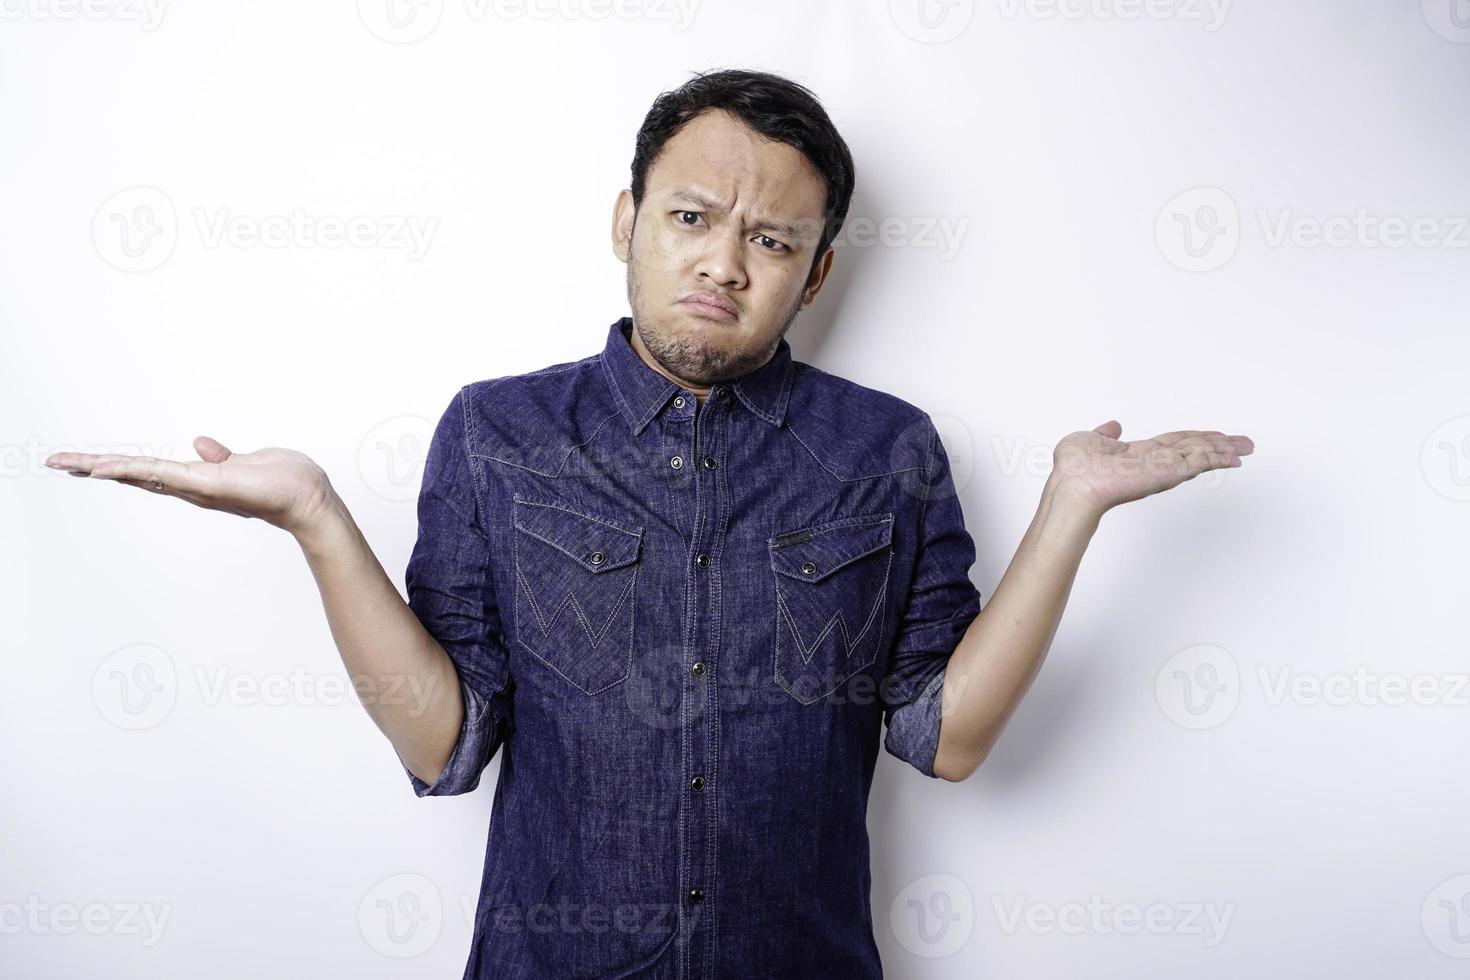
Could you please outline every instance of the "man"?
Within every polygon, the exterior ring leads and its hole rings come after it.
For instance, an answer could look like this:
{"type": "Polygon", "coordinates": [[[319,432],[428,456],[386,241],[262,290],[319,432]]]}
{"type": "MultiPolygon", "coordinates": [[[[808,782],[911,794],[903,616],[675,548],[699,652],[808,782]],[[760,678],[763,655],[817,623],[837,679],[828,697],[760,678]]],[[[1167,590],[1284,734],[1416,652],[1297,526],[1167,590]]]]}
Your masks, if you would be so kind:
{"type": "Polygon", "coordinates": [[[612,248],[626,266],[631,315],[610,325],[600,353],[530,373],[466,384],[447,405],[430,444],[404,604],[319,468],[289,449],[235,454],[205,436],[195,442],[203,463],[59,453],[55,464],[274,523],[295,534],[317,579],[334,636],[350,673],[430,692],[428,704],[368,703],[420,796],[468,793],[498,750],[501,760],[467,977],[876,978],[882,974],[873,934],[865,811],[879,744],[926,775],[963,781],[983,760],[1043,662],[1085,547],[1106,509],[1231,465],[1254,448],[1248,438],[1193,430],[1125,444],[1114,420],[1062,440],[1036,516],[985,611],[967,573],[975,558],[942,444],[928,414],[904,401],[793,360],[783,334],[825,283],[854,184],[848,149],[810,91],[772,74],[731,70],[698,77],[655,101],[638,135],[631,185],[615,201],[612,248]]]}

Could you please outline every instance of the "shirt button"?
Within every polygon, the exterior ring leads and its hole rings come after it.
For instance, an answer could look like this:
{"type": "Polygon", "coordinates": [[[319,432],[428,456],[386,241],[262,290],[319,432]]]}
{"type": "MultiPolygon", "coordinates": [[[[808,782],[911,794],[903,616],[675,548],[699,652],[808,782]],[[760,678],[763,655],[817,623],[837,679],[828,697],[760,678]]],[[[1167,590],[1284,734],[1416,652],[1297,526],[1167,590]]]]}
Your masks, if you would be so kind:
{"type": "Polygon", "coordinates": [[[725,387],[721,386],[714,389],[714,397],[718,399],[724,398],[727,390],[725,387]]]}
{"type": "Polygon", "coordinates": [[[670,465],[675,469],[680,469],[683,465],[682,457],[678,456],[670,458],[670,465]]]}
{"type": "Polygon", "coordinates": [[[698,791],[703,790],[705,783],[705,779],[701,776],[694,776],[691,781],[691,786],[693,790],[698,791]]]}
{"type": "Polygon", "coordinates": [[[715,469],[717,464],[714,458],[707,456],[703,458],[702,463],[705,468],[711,470],[715,469]]]}
{"type": "Polygon", "coordinates": [[[699,676],[703,676],[706,671],[706,667],[705,663],[701,661],[697,661],[692,665],[691,670],[694,675],[699,676]]]}
{"type": "Polygon", "coordinates": [[[595,551],[589,555],[589,559],[592,564],[601,564],[604,560],[605,557],[603,553],[595,551]]]}
{"type": "Polygon", "coordinates": [[[704,898],[704,893],[702,889],[694,888],[688,894],[688,899],[691,904],[699,904],[703,902],[704,898]]]}
{"type": "Polygon", "coordinates": [[[675,407],[682,408],[686,402],[685,398],[681,395],[682,396],[676,396],[673,402],[675,407]]]}
{"type": "Polygon", "coordinates": [[[711,559],[709,555],[704,553],[700,553],[695,560],[696,565],[702,568],[710,565],[711,559]]]}
{"type": "Polygon", "coordinates": [[[801,565],[801,570],[804,574],[809,575],[814,574],[816,570],[816,566],[810,562],[806,562],[801,565]]]}

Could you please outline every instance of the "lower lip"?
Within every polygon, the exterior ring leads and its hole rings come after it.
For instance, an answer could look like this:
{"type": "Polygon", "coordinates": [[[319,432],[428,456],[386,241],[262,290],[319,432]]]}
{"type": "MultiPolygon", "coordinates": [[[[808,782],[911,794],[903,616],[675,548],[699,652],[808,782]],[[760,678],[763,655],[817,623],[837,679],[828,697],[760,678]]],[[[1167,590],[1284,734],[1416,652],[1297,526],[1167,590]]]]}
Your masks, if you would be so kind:
{"type": "Polygon", "coordinates": [[[737,319],[736,315],[725,309],[696,301],[685,301],[683,304],[696,314],[727,322],[731,322],[737,319]]]}

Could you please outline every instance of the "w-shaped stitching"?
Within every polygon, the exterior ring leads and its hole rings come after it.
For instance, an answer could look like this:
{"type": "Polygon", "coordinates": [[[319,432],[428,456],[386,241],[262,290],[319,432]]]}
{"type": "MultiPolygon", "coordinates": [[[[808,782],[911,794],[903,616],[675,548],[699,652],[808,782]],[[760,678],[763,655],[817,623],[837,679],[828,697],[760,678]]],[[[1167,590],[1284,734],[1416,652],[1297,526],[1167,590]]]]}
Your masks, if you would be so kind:
{"type": "Polygon", "coordinates": [[[847,659],[876,621],[878,612],[882,607],[888,586],[887,577],[867,617],[867,621],[856,637],[849,637],[846,621],[841,609],[836,610],[809,645],[802,642],[798,626],[778,588],[777,601],[803,663],[809,664],[817,648],[834,628],[839,628],[843,638],[843,661],[847,659]]]}
{"type": "Polygon", "coordinates": [[[575,594],[569,591],[549,617],[543,613],[535,595],[521,570],[517,568],[516,573],[519,586],[524,592],[536,620],[537,629],[543,637],[547,636],[565,609],[569,606],[594,649],[600,646],[602,639],[607,633],[621,608],[631,594],[636,576],[636,570],[627,583],[600,629],[595,630],[575,594]]]}

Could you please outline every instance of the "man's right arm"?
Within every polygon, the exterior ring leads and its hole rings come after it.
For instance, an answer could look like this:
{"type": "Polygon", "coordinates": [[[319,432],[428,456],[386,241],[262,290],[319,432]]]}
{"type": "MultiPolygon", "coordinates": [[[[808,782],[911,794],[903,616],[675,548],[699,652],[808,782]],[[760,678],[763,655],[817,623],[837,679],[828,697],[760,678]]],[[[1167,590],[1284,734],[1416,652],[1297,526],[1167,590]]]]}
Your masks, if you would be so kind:
{"type": "Polygon", "coordinates": [[[301,529],[295,534],[317,583],[331,633],[360,700],[376,725],[390,741],[406,768],[423,783],[434,784],[452,755],[463,725],[466,709],[456,668],[442,646],[431,636],[392,583],[341,500],[335,498],[314,525],[301,529]]]}
{"type": "Polygon", "coordinates": [[[199,461],[179,461],[139,455],[56,452],[45,463],[70,475],[120,483],[247,519],[259,519],[288,531],[299,542],[319,587],[329,626],[361,703],[394,746],[418,796],[463,794],[474,789],[486,764],[513,728],[510,658],[501,636],[499,610],[491,580],[491,556],[469,452],[469,424],[462,389],[451,399],[431,438],[418,505],[419,533],[406,571],[407,603],[395,589],[321,467],[301,452],[275,446],[241,454],[203,434],[192,442],[199,461]]]}
{"type": "Polygon", "coordinates": [[[492,548],[471,459],[466,395],[462,389],[451,399],[437,422],[428,448],[417,505],[418,534],[405,571],[406,604],[384,572],[336,493],[292,529],[318,582],[332,635],[369,715],[393,745],[417,795],[454,795],[474,790],[487,763],[513,730],[513,685],[493,578],[492,548]]]}

